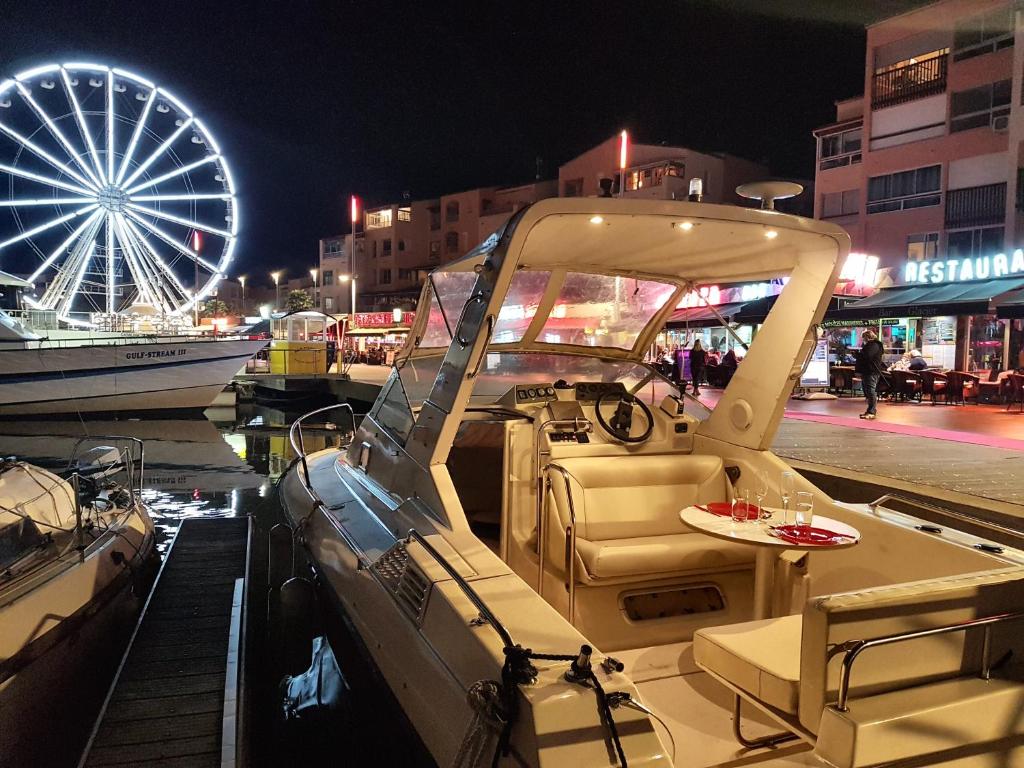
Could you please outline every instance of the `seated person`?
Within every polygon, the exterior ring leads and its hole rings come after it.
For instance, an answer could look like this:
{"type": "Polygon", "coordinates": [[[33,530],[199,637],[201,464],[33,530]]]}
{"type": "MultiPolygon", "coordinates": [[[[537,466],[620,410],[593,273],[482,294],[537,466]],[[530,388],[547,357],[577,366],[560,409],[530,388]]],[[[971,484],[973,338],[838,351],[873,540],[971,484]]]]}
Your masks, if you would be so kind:
{"type": "Polygon", "coordinates": [[[911,353],[911,358],[906,369],[913,371],[919,371],[927,368],[928,364],[920,350],[914,349],[911,353]]]}

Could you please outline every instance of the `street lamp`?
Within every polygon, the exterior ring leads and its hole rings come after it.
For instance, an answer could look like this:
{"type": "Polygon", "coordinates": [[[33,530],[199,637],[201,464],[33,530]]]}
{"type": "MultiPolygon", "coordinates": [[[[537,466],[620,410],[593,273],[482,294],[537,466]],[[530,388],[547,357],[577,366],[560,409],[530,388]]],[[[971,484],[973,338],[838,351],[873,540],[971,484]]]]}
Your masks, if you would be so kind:
{"type": "Polygon", "coordinates": [[[241,314],[244,319],[245,313],[245,292],[246,276],[241,274],[238,278],[241,288],[241,314]]]}
{"type": "Polygon", "coordinates": [[[313,298],[314,308],[319,307],[319,303],[317,299],[317,292],[318,286],[317,282],[318,276],[318,268],[310,268],[310,274],[313,280],[313,298]]]}
{"type": "Polygon", "coordinates": [[[275,310],[280,310],[280,287],[279,282],[281,275],[281,271],[275,271],[270,273],[271,276],[275,285],[275,310]]]}
{"type": "Polygon", "coordinates": [[[356,295],[357,291],[356,284],[358,277],[357,275],[341,274],[338,278],[341,283],[351,282],[350,301],[350,314],[354,315],[356,312],[356,295]]]}

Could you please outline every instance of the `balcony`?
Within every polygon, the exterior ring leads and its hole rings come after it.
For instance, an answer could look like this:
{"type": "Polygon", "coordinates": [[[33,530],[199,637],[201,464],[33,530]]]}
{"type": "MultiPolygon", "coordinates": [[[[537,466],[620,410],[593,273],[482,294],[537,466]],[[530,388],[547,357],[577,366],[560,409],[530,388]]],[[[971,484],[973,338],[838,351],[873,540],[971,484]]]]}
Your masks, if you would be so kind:
{"type": "Polygon", "coordinates": [[[944,92],[947,86],[948,55],[943,54],[878,73],[873,76],[872,101],[872,110],[905,103],[944,92]]]}
{"type": "Polygon", "coordinates": [[[945,227],[952,229],[956,228],[975,227],[1002,224],[1005,218],[1006,183],[1000,183],[947,191],[946,196],[945,227]]]}

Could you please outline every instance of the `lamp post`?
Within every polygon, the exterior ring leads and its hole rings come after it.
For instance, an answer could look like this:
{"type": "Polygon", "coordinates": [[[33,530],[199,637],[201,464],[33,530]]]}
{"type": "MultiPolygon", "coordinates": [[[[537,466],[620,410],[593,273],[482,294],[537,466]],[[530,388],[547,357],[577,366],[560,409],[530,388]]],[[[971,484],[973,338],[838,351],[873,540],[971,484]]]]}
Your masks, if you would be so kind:
{"type": "Polygon", "coordinates": [[[310,274],[313,280],[313,300],[314,308],[319,308],[318,293],[318,284],[317,282],[319,273],[317,268],[310,268],[310,274]]]}
{"type": "Polygon", "coordinates": [[[241,274],[238,278],[241,288],[241,315],[245,318],[245,292],[246,276],[241,274]]]}
{"type": "Polygon", "coordinates": [[[280,287],[279,282],[281,275],[281,271],[275,271],[270,273],[275,285],[275,310],[280,310],[280,287]]]}

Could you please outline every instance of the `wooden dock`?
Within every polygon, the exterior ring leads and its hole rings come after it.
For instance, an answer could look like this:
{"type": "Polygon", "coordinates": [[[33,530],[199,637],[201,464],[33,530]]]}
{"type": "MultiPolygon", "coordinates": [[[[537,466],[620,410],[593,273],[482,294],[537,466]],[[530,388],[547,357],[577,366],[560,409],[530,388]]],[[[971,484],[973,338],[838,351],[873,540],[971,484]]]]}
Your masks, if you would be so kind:
{"type": "Polygon", "coordinates": [[[102,708],[79,767],[127,765],[189,766],[194,768],[235,766],[239,729],[244,593],[250,538],[249,518],[186,519],[179,527],[102,708]]]}

